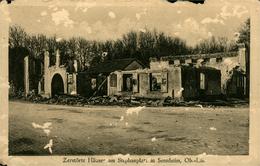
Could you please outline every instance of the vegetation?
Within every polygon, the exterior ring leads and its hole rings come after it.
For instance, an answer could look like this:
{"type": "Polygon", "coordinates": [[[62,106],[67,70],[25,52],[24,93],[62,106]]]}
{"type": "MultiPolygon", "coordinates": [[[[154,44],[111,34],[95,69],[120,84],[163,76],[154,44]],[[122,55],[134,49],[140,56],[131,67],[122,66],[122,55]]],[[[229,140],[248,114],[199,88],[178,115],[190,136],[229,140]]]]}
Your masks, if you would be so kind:
{"type": "Polygon", "coordinates": [[[249,50],[250,46],[250,19],[247,19],[240,29],[239,32],[239,37],[237,41],[237,43],[244,43],[249,52],[250,48],[249,50]]]}
{"type": "Polygon", "coordinates": [[[194,53],[213,53],[220,52],[235,51],[237,48],[236,42],[234,41],[230,41],[225,37],[219,37],[217,38],[213,36],[211,38],[203,40],[194,47],[193,52],[194,53]]]}
{"type": "MultiPolygon", "coordinates": [[[[173,37],[161,32],[155,30],[151,31],[147,30],[141,32],[133,31],[123,35],[122,38],[116,40],[98,41],[88,40],[81,37],[74,37],[66,40],[57,38],[56,36],[48,37],[42,34],[33,35],[26,33],[22,27],[15,25],[10,27],[9,44],[9,49],[14,51],[10,51],[10,53],[15,54],[19,53],[19,49],[26,50],[30,56],[36,59],[43,59],[43,54],[44,50],[48,50],[50,53],[51,64],[55,63],[55,50],[59,49],[61,53],[61,63],[66,65],[69,59],[74,58],[78,60],[79,64],[79,71],[87,70],[87,68],[95,65],[105,60],[109,60],[125,58],[136,58],[145,64],[149,64],[149,57],[155,57],[170,56],[203,53],[211,53],[229,51],[233,51],[237,49],[236,43],[245,43],[246,47],[249,48],[250,32],[250,22],[249,18],[240,29],[239,33],[239,37],[237,41],[230,41],[225,37],[212,37],[202,41],[193,47],[188,46],[185,41],[177,37],[173,37]]],[[[25,56],[23,55],[9,55],[11,59],[15,59],[19,56],[25,56]]],[[[9,64],[12,66],[15,64],[9,64]]]]}

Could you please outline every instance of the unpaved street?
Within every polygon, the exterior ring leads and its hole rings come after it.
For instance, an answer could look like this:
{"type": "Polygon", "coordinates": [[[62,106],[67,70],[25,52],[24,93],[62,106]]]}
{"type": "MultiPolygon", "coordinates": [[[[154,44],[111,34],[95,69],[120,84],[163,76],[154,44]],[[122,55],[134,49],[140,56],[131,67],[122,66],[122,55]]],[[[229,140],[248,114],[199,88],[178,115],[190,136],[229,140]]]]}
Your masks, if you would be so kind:
{"type": "Polygon", "coordinates": [[[229,155],[248,154],[249,122],[249,108],[227,108],[229,107],[215,108],[185,107],[165,107],[161,108],[157,107],[134,108],[120,107],[115,106],[111,107],[92,106],[86,107],[77,107],[54,105],[25,103],[19,102],[9,102],[9,151],[10,155],[102,155],[121,154],[156,155],[170,154],[168,155],[185,154],[193,155],[205,153],[208,154],[229,155]],[[49,142],[52,146],[44,148],[49,142]]]}

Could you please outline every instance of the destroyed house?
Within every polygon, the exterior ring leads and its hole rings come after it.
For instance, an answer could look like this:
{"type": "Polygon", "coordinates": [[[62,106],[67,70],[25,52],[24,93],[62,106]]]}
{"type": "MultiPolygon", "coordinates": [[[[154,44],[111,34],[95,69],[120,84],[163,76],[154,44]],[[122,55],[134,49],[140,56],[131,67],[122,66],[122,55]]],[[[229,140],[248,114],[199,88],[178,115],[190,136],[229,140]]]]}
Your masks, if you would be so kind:
{"type": "Polygon", "coordinates": [[[182,93],[182,97],[186,100],[194,100],[198,99],[203,100],[208,99],[206,100],[219,98],[221,94],[221,74],[220,70],[214,68],[208,67],[190,67],[182,66],[182,71],[181,75],[182,79],[182,86],[183,90],[182,93]]]}
{"type": "MultiPolygon", "coordinates": [[[[221,85],[220,81],[221,77],[220,71],[216,69],[207,67],[180,66],[171,66],[163,68],[153,68],[141,70],[123,71],[116,71],[110,74],[108,78],[108,95],[130,96],[150,98],[164,98],[169,96],[173,98],[189,100],[192,99],[198,99],[206,97],[219,97],[221,94],[221,85]]],[[[163,65],[158,62],[157,66],[163,65]]]]}
{"type": "MultiPolygon", "coordinates": [[[[141,62],[133,58],[122,59],[118,59],[110,61],[106,61],[94,66],[83,72],[77,72],[77,61],[72,59],[68,63],[67,65],[61,64],[61,59],[59,49],[53,55],[55,64],[50,64],[50,57],[48,51],[44,51],[40,59],[33,59],[28,56],[29,52],[24,51],[23,63],[22,68],[24,68],[24,84],[18,82],[13,75],[10,75],[10,81],[20,86],[24,85],[25,96],[33,89],[37,89],[36,92],[41,95],[47,97],[52,97],[61,94],[79,95],[87,97],[108,95],[131,96],[154,98],[164,98],[169,96],[178,99],[190,100],[195,99],[215,98],[221,95],[229,97],[240,97],[238,98],[248,97],[249,91],[249,68],[248,55],[242,44],[236,52],[225,52],[209,54],[181,55],[177,56],[162,57],[159,59],[150,58],[150,67],[146,68],[141,62]],[[35,79],[34,75],[37,75],[37,79],[35,79]]],[[[14,55],[21,52],[13,50],[14,55]]]]}
{"type": "Polygon", "coordinates": [[[221,93],[227,96],[243,98],[244,97],[249,97],[249,54],[246,50],[244,45],[240,43],[238,51],[203,54],[185,55],[174,56],[162,57],[159,61],[164,61],[172,65],[186,65],[191,64],[195,66],[201,66],[213,68],[217,69],[221,71],[221,93]]]}
{"type": "Polygon", "coordinates": [[[61,63],[61,58],[60,51],[57,49],[50,57],[49,51],[45,50],[41,53],[38,59],[28,55],[31,53],[27,51],[23,58],[23,81],[25,96],[29,95],[31,93],[36,93],[44,97],[53,97],[56,95],[66,94],[73,95],[77,94],[76,84],[77,72],[77,61],[72,59],[69,60],[67,65],[61,63]],[[53,61],[49,60],[53,57],[53,61]]]}
{"type": "Polygon", "coordinates": [[[90,97],[94,95],[100,96],[105,95],[107,95],[107,78],[110,74],[111,73],[115,71],[120,71],[131,70],[142,69],[146,67],[138,60],[134,58],[127,58],[125,59],[121,59],[109,60],[92,67],[90,67],[87,71],[81,72],[78,73],[77,89],[78,94],[82,95],[83,96],[90,97]]]}
{"type": "Polygon", "coordinates": [[[200,100],[207,99],[216,99],[223,95],[228,96],[243,97],[247,95],[247,90],[249,76],[246,73],[247,67],[247,58],[245,52],[245,48],[241,47],[238,51],[232,52],[225,52],[209,54],[182,55],[178,56],[163,57],[159,59],[150,58],[150,69],[127,70],[123,71],[118,70],[109,74],[107,85],[107,91],[108,95],[113,96],[113,95],[142,97],[153,98],[164,98],[169,96],[173,98],[189,100],[200,99],[200,100]]]}

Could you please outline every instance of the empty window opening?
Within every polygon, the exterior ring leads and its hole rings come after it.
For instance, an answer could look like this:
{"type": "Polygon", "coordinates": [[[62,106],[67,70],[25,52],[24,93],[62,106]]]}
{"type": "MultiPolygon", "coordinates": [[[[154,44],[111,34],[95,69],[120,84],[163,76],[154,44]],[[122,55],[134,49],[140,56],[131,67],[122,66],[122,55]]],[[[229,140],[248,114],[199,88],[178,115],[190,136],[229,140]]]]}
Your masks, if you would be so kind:
{"type": "Polygon", "coordinates": [[[68,74],[68,83],[71,84],[73,83],[73,75],[72,74],[68,74]]]}
{"type": "Polygon", "coordinates": [[[210,58],[206,58],[202,61],[205,63],[206,63],[210,62],[210,58]]]}
{"type": "Polygon", "coordinates": [[[169,60],[169,64],[172,65],[174,64],[174,60],[169,60]]]}
{"type": "Polygon", "coordinates": [[[128,92],[133,91],[133,75],[131,74],[123,74],[123,91],[127,91],[128,92]]]}
{"type": "Polygon", "coordinates": [[[110,87],[117,87],[117,75],[113,73],[113,74],[110,75],[110,87]]]}
{"type": "Polygon", "coordinates": [[[161,73],[151,73],[150,76],[150,90],[153,91],[161,91],[161,87],[162,81],[161,73]]]}
{"type": "Polygon", "coordinates": [[[185,59],[181,59],[180,62],[181,64],[185,64],[185,59]]]}
{"type": "Polygon", "coordinates": [[[220,63],[221,62],[223,61],[222,57],[218,57],[220,58],[216,58],[216,62],[220,63]]]}
{"type": "Polygon", "coordinates": [[[244,87],[244,86],[243,83],[244,85],[244,80],[243,76],[237,76],[237,87],[244,87]]]}
{"type": "Polygon", "coordinates": [[[192,63],[197,63],[197,59],[192,59],[192,63]]]}

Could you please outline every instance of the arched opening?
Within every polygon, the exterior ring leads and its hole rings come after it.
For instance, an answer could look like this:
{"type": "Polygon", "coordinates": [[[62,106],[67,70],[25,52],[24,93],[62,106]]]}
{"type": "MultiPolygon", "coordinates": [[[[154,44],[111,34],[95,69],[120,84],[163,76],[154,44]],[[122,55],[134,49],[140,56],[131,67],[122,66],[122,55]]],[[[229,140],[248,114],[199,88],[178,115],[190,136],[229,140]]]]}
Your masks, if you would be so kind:
{"type": "Polygon", "coordinates": [[[63,80],[60,74],[55,74],[52,79],[51,86],[51,93],[52,97],[56,95],[64,94],[64,85],[63,80]]]}

